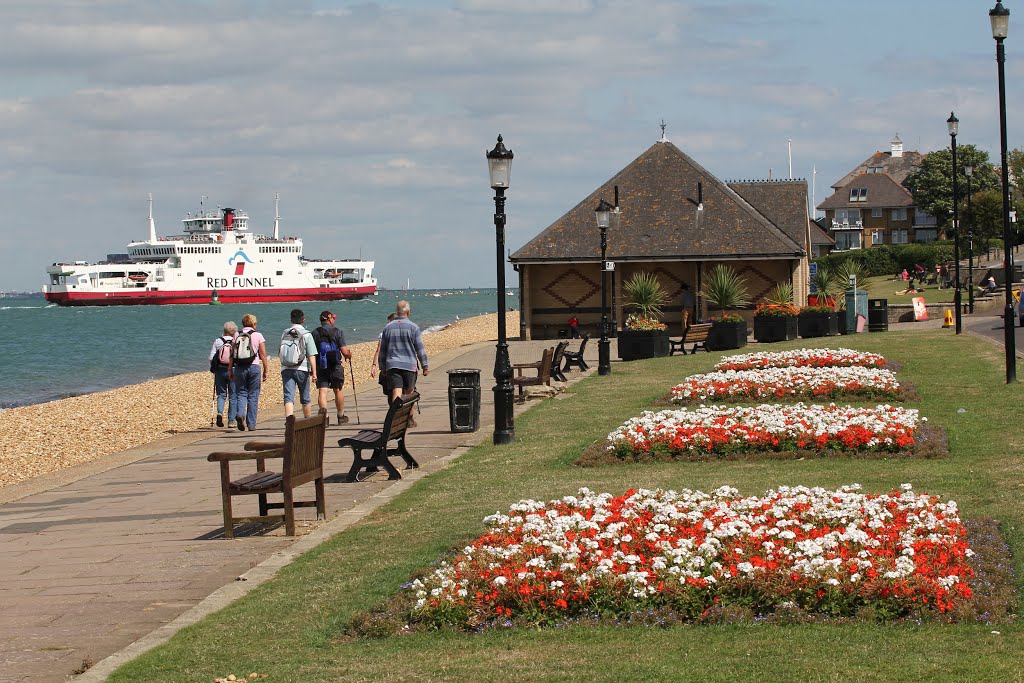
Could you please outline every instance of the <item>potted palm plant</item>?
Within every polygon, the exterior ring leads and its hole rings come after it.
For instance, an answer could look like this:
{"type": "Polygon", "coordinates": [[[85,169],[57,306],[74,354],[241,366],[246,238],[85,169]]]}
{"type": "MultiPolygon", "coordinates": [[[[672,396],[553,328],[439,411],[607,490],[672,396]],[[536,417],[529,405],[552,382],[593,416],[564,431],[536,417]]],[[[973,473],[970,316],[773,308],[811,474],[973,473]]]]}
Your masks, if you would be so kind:
{"type": "Polygon", "coordinates": [[[838,281],[833,271],[823,264],[819,264],[817,272],[811,279],[812,284],[817,291],[817,295],[812,295],[809,305],[800,309],[798,316],[798,330],[800,337],[805,338],[833,336],[838,334],[839,316],[835,309],[836,297],[838,290],[838,281]]]}
{"type": "Polygon", "coordinates": [[[624,329],[618,334],[618,350],[619,358],[625,361],[669,355],[669,335],[667,326],[660,321],[662,308],[669,298],[654,274],[638,272],[623,283],[624,305],[630,311],[624,323],[624,329]]]}
{"type": "Polygon", "coordinates": [[[798,330],[798,309],[792,304],[793,292],[793,285],[788,282],[779,282],[769,293],[765,300],[756,307],[754,318],[754,338],[761,343],[769,343],[788,340],[797,338],[798,330]]]}
{"type": "Polygon", "coordinates": [[[738,309],[747,306],[750,300],[745,279],[733,268],[723,265],[716,265],[704,280],[702,291],[704,300],[712,307],[719,309],[721,313],[712,316],[712,326],[708,334],[707,348],[713,350],[721,350],[741,348],[746,345],[748,331],[746,319],[736,313],[732,313],[729,309],[738,309]]]}

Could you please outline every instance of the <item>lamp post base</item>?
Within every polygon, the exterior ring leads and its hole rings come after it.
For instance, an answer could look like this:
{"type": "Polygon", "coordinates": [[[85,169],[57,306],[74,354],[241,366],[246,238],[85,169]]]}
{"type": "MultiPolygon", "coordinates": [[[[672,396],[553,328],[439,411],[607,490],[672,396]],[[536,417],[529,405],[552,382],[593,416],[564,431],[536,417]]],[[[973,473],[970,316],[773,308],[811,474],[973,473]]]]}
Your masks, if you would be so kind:
{"type": "Polygon", "coordinates": [[[1004,343],[1006,359],[1005,361],[1006,369],[1006,384],[1017,382],[1016,371],[1015,340],[1015,333],[1014,328],[1015,316],[1012,304],[1008,302],[1005,307],[1004,312],[1004,343]]]}
{"type": "Polygon", "coordinates": [[[962,300],[962,295],[961,290],[958,285],[954,293],[955,323],[955,334],[959,336],[962,332],[962,314],[961,310],[962,300]]]}
{"type": "Polygon", "coordinates": [[[514,390],[511,385],[505,386],[498,385],[493,388],[495,407],[495,426],[493,436],[493,443],[497,445],[512,443],[515,439],[515,433],[513,417],[513,406],[514,390]]]}
{"type": "Polygon", "coordinates": [[[607,375],[611,374],[610,361],[610,342],[605,336],[599,341],[598,348],[599,352],[598,373],[600,375],[607,375]]]}

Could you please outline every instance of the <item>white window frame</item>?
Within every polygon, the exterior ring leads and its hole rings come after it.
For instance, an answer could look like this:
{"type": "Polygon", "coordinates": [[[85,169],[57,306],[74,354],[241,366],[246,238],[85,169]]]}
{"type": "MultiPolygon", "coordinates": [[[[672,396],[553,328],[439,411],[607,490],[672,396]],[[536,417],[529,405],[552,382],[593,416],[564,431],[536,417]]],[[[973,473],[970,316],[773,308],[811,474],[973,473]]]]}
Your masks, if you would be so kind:
{"type": "Polygon", "coordinates": [[[883,209],[879,207],[874,207],[876,208],[872,208],[871,213],[872,218],[883,218],[883,209]]]}
{"type": "Polygon", "coordinates": [[[891,231],[891,244],[908,244],[909,232],[905,227],[900,229],[895,229],[891,231]]]}
{"type": "Polygon", "coordinates": [[[895,208],[891,210],[891,219],[894,221],[907,221],[907,212],[906,208],[895,208]]]}
{"type": "Polygon", "coordinates": [[[885,244],[885,230],[878,228],[872,230],[872,244],[876,245],[885,244]]]}

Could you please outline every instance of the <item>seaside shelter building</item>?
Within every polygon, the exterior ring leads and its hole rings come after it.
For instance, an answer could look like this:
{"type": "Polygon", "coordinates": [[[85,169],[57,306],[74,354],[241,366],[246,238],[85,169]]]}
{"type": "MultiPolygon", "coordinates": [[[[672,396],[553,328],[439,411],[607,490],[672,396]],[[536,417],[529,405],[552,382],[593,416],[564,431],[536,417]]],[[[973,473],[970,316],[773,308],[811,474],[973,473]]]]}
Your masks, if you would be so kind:
{"type": "Polygon", "coordinates": [[[681,334],[683,302],[692,300],[691,320],[707,319],[716,312],[708,310],[701,293],[704,277],[715,264],[731,266],[745,279],[752,302],[747,314],[780,282],[793,284],[795,304],[805,302],[809,291],[809,262],[811,235],[807,181],[799,180],[722,182],[664,137],[514,253],[509,258],[518,272],[521,297],[521,332],[529,339],[556,338],[565,333],[569,316],[575,314],[582,330],[597,337],[601,315],[601,248],[594,210],[602,199],[612,203],[617,187],[622,219],[618,229],[607,229],[607,258],[615,268],[608,273],[609,320],[615,330],[625,318],[622,284],[637,272],[653,273],[670,297],[662,316],[673,334],[681,334]]]}

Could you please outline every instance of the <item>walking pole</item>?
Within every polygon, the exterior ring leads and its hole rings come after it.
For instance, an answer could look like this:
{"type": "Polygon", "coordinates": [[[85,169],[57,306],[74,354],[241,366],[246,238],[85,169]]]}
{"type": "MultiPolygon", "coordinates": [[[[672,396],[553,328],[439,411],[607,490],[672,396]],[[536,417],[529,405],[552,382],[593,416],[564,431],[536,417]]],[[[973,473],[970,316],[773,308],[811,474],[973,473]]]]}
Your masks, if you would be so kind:
{"type": "Polygon", "coordinates": [[[357,421],[357,425],[361,424],[358,405],[358,401],[356,389],[355,385],[354,372],[352,365],[351,357],[348,361],[350,369],[351,384],[352,394],[354,400],[356,411],[357,421]]]}
{"type": "Polygon", "coordinates": [[[216,375],[214,375],[213,394],[211,413],[210,426],[213,427],[215,423],[215,419],[217,412],[217,398],[216,379],[216,375]]]}

